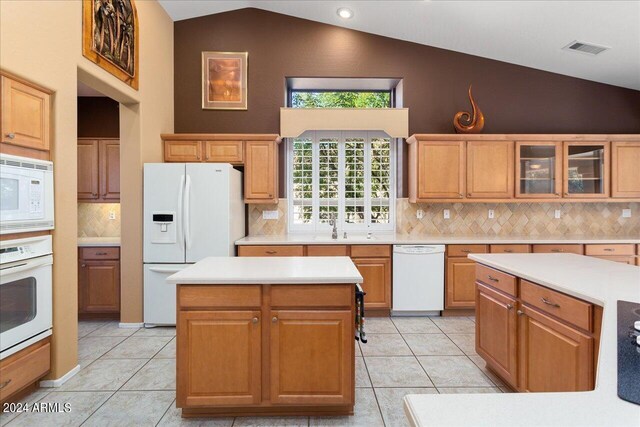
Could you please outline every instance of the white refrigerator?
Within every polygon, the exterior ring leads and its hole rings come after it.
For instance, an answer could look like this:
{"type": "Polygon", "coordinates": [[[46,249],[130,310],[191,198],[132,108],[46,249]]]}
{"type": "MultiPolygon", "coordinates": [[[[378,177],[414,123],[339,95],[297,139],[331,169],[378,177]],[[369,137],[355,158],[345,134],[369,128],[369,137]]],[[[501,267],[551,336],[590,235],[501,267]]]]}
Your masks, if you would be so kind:
{"type": "Polygon", "coordinates": [[[165,280],[170,275],[206,257],[213,256],[235,256],[234,241],[245,236],[245,209],[242,192],[242,173],[236,170],[229,164],[205,163],[146,163],[144,167],[144,243],[143,252],[144,274],[144,325],[176,325],[176,285],[167,284],[165,280]]]}

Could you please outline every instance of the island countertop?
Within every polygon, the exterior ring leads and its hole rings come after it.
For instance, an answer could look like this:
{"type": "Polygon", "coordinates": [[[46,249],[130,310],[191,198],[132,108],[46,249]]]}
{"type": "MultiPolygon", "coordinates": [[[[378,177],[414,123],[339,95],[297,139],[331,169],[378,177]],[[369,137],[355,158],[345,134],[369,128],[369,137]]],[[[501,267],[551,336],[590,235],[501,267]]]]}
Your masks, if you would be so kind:
{"type": "Polygon", "coordinates": [[[569,254],[475,254],[468,257],[477,262],[604,307],[595,389],[585,392],[442,395],[407,395],[404,400],[405,410],[411,424],[415,426],[459,426],[463,425],[486,426],[615,426],[640,426],[640,407],[617,397],[617,300],[640,302],[640,268],[584,256],[569,254]]]}
{"type": "Polygon", "coordinates": [[[359,272],[349,257],[208,257],[185,269],[168,277],[166,283],[177,284],[318,284],[362,283],[363,279],[359,272]]]}

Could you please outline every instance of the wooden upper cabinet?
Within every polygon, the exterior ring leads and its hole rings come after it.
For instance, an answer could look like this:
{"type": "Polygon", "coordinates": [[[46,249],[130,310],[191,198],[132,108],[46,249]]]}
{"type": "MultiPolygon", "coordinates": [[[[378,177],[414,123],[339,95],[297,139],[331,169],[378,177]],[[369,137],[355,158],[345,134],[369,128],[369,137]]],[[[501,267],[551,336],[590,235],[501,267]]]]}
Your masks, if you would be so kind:
{"type": "Polygon", "coordinates": [[[365,301],[365,309],[391,309],[391,258],[353,258],[352,260],[356,267],[359,271],[363,278],[361,285],[366,294],[365,301]]]}
{"type": "Polygon", "coordinates": [[[352,310],[319,310],[309,311],[271,310],[270,339],[271,358],[270,363],[270,401],[274,404],[319,405],[348,405],[354,402],[353,389],[354,373],[353,358],[354,350],[352,310]]]}
{"type": "Polygon", "coordinates": [[[50,147],[50,94],[34,86],[13,79],[2,74],[1,79],[2,90],[1,111],[2,142],[38,150],[48,151],[50,147]]]}
{"type": "Polygon", "coordinates": [[[464,141],[417,141],[409,150],[416,150],[414,165],[410,166],[410,177],[410,197],[412,201],[424,199],[459,199],[464,197],[466,169],[466,146],[464,141]]]}
{"type": "Polygon", "coordinates": [[[210,162],[225,163],[238,164],[242,164],[244,160],[243,151],[243,141],[235,140],[237,141],[204,141],[205,147],[205,161],[210,162]]]}
{"type": "Polygon", "coordinates": [[[609,184],[609,152],[610,146],[609,142],[574,142],[565,141],[563,153],[563,197],[572,198],[604,198],[608,197],[610,193],[609,184]]]}
{"type": "Polygon", "coordinates": [[[201,141],[181,140],[165,140],[164,145],[164,156],[165,162],[198,162],[202,160],[202,145],[201,141]]]}
{"type": "Polygon", "coordinates": [[[120,145],[118,140],[104,140],[100,142],[100,151],[99,155],[100,161],[99,169],[100,175],[100,188],[101,196],[104,200],[117,201],[120,199],[120,145]]]}
{"type": "Polygon", "coordinates": [[[614,141],[611,146],[612,160],[611,196],[615,198],[640,198],[640,142],[622,142],[614,141]]]}
{"type": "Polygon", "coordinates": [[[78,141],[77,150],[77,196],[78,200],[96,200],[100,197],[99,178],[99,140],[87,140],[83,139],[78,141]]]}
{"type": "Polygon", "coordinates": [[[277,175],[278,171],[278,144],[274,141],[246,141],[245,148],[244,197],[246,203],[277,203],[278,197],[278,179],[277,175]]]}
{"type": "Polygon", "coordinates": [[[514,197],[514,141],[467,141],[467,198],[508,199],[514,197]]]}
{"type": "Polygon", "coordinates": [[[515,147],[515,194],[517,198],[560,198],[562,189],[562,143],[555,141],[529,141],[525,142],[517,141],[515,147]]]}

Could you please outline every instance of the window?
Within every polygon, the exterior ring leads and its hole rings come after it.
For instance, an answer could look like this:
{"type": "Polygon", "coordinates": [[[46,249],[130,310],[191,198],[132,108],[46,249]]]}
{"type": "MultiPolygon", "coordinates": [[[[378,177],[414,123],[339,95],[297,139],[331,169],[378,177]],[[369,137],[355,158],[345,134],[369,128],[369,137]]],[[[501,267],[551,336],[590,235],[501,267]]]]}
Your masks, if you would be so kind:
{"type": "Polygon", "coordinates": [[[298,90],[291,90],[289,106],[293,108],[387,108],[391,107],[391,91],[320,91],[298,90]]]}
{"type": "Polygon", "coordinates": [[[291,231],[316,231],[329,228],[329,220],[336,219],[339,229],[356,231],[379,230],[394,231],[395,193],[393,175],[395,150],[392,138],[381,132],[359,132],[355,131],[343,132],[309,131],[296,138],[288,139],[289,189],[289,227],[291,231]]]}

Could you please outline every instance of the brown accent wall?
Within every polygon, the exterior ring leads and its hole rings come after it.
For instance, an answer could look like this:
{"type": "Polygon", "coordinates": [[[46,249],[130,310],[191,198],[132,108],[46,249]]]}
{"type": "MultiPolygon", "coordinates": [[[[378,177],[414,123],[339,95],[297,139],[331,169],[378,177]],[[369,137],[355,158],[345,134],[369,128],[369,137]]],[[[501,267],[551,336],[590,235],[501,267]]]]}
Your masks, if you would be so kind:
{"type": "MultiPolygon", "coordinates": [[[[640,92],[455,52],[356,31],[252,8],[174,22],[174,102],[176,132],[238,132],[279,133],[279,108],[285,103],[285,77],[391,77],[404,79],[404,106],[410,110],[410,133],[453,133],[452,118],[457,111],[468,110],[467,88],[472,82],[475,97],[486,118],[485,133],[640,133],[640,92]],[[201,51],[219,51],[245,51],[249,52],[248,111],[201,110],[201,51]]],[[[284,196],[282,178],[280,195],[284,196]]]]}
{"type": "Polygon", "coordinates": [[[78,137],[99,138],[119,138],[119,103],[111,98],[105,97],[78,97],[77,103],[78,119],[78,137]]]}

